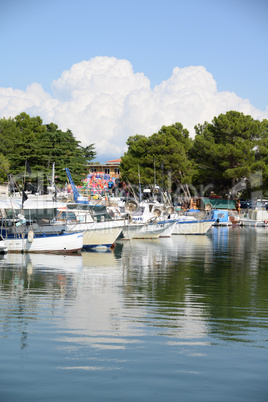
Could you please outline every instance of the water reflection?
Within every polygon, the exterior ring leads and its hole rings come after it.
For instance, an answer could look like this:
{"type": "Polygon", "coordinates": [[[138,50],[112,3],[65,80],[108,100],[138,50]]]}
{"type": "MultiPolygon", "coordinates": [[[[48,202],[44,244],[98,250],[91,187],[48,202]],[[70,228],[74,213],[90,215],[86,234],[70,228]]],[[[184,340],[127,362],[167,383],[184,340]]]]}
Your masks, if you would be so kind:
{"type": "Polygon", "coordinates": [[[39,400],[41,394],[44,400],[71,401],[86,401],[90,399],[98,401],[123,400],[134,400],[177,401],[179,394],[182,400],[212,402],[222,395],[222,400],[245,402],[255,400],[261,401],[267,389],[265,373],[267,366],[268,289],[267,236],[263,233],[235,228],[221,230],[217,228],[207,236],[175,236],[168,239],[122,242],[110,253],[84,253],[78,256],[36,255],[9,254],[0,259],[0,317],[1,377],[6,390],[3,400],[39,400]],[[217,391],[210,396],[211,383],[217,391]],[[258,378],[258,391],[254,388],[258,378]]]}
{"type": "Polygon", "coordinates": [[[83,251],[82,256],[83,267],[91,268],[114,267],[116,264],[116,256],[114,252],[91,252],[93,253],[88,252],[84,252],[83,251]]]}
{"type": "Polygon", "coordinates": [[[0,266],[6,266],[25,268],[29,274],[32,274],[33,269],[40,270],[45,269],[46,271],[53,270],[61,270],[75,272],[81,270],[83,266],[82,261],[82,255],[72,255],[50,254],[35,254],[9,253],[5,255],[0,260],[0,266]]]}
{"type": "Polygon", "coordinates": [[[0,296],[2,301],[1,319],[6,337],[12,330],[12,326],[19,322],[21,348],[27,347],[27,332],[33,321],[40,320],[40,315],[61,330],[58,340],[65,347],[87,345],[96,350],[124,350],[131,346],[140,347],[147,335],[165,337],[170,345],[208,345],[216,342],[250,342],[258,346],[266,347],[265,332],[256,334],[256,329],[264,329],[267,324],[268,262],[267,234],[244,228],[215,228],[208,236],[173,236],[169,239],[149,240],[134,240],[127,242],[118,243],[114,251],[107,253],[83,253],[79,256],[8,254],[0,259],[0,296]]]}
{"type": "MultiPolygon", "coordinates": [[[[170,239],[156,242],[133,242],[124,246],[122,256],[122,263],[125,268],[125,282],[127,286],[124,287],[126,306],[130,308],[140,308],[146,304],[148,310],[144,322],[149,326],[168,328],[162,334],[188,339],[192,337],[202,338],[208,335],[221,340],[232,341],[255,342],[262,345],[264,341],[263,337],[256,341],[252,327],[252,319],[256,323],[255,314],[262,314],[263,308],[267,314],[267,300],[264,295],[264,288],[267,292],[267,262],[268,253],[266,245],[267,237],[260,238],[257,232],[242,228],[216,228],[209,236],[183,237],[175,236],[170,239]]],[[[267,320],[259,320],[260,328],[267,320]]]]}

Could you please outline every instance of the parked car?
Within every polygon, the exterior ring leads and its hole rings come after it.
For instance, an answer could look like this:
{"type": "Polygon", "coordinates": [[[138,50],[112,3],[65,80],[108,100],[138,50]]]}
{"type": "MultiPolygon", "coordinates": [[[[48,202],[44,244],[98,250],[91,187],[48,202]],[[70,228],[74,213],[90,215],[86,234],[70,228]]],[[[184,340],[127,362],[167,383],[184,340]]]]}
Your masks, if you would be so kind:
{"type": "Polygon", "coordinates": [[[243,209],[248,209],[253,208],[253,204],[251,200],[240,200],[240,208],[243,209]]]}
{"type": "Polygon", "coordinates": [[[262,208],[264,209],[268,209],[268,203],[265,199],[265,201],[256,200],[258,201],[248,200],[240,200],[240,208],[243,209],[252,209],[256,208],[260,209],[262,208]]]}

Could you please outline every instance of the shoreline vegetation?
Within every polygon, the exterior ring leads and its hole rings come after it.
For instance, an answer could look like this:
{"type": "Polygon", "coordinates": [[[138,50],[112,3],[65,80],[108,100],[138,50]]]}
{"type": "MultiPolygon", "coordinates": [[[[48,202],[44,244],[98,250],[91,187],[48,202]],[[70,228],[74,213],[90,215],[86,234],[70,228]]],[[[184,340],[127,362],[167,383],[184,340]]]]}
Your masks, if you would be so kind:
{"type": "MultiPolygon", "coordinates": [[[[254,120],[251,116],[235,111],[230,111],[213,118],[211,123],[206,122],[195,126],[195,139],[190,138],[188,130],[180,123],[175,123],[169,126],[163,126],[157,133],[147,136],[137,134],[129,137],[126,142],[128,149],[121,158],[120,170],[121,180],[131,186],[160,187],[171,194],[178,194],[188,198],[196,196],[207,196],[216,195],[224,198],[239,199],[251,199],[253,194],[261,193],[264,198],[268,196],[268,120],[254,120]]],[[[72,173],[75,184],[79,185],[88,171],[91,161],[97,157],[93,143],[83,148],[70,130],[62,132],[55,123],[43,124],[41,117],[31,117],[24,112],[14,118],[0,118],[0,184],[6,182],[8,173],[15,177],[19,181],[25,180],[25,174],[31,183],[40,179],[41,174],[43,182],[47,182],[47,176],[51,175],[52,164],[55,163],[55,176],[57,185],[61,188],[66,182],[67,178],[64,168],[68,167],[72,173]],[[26,162],[30,168],[31,174],[26,168],[26,162]]]]}

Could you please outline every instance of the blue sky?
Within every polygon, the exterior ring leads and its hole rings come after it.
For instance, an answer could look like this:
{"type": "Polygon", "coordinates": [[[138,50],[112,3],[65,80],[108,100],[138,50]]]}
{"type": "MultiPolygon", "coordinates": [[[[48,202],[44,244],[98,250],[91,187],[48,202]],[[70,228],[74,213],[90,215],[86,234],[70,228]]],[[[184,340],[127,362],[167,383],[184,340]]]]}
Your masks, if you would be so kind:
{"type": "Polygon", "coordinates": [[[40,115],[46,123],[52,121],[65,130],[65,122],[82,143],[99,141],[101,136],[106,139],[98,149],[100,158],[122,154],[127,137],[137,133],[149,135],[161,128],[161,124],[170,124],[180,120],[191,132],[193,125],[210,119],[221,112],[234,108],[258,118],[268,118],[268,55],[267,50],[268,28],[268,2],[264,0],[202,0],[167,0],[163,1],[155,0],[101,0],[97,1],[85,0],[5,0],[0,4],[1,23],[0,27],[1,43],[0,84],[0,117],[14,116],[22,111],[40,115]],[[106,87],[92,85],[100,68],[106,87]],[[167,111],[163,123],[155,118],[162,103],[166,102],[163,109],[167,111]],[[217,96],[218,107],[210,113],[207,105],[213,96],[217,96]],[[109,146],[117,133],[121,139],[113,149],[109,146]],[[201,104],[196,108],[196,100],[203,103],[208,114],[201,112],[201,104]],[[107,135],[104,120],[114,128],[107,135]],[[82,102],[82,93],[86,89],[88,104],[82,102]],[[95,115],[94,134],[89,128],[95,115]],[[152,107],[145,116],[144,110],[149,102],[152,107]],[[126,82],[134,82],[128,90],[124,90],[126,82]],[[112,82],[117,82],[120,100],[112,82]],[[174,102],[178,102],[176,108],[169,114],[174,102]],[[135,126],[135,119],[145,123],[135,126]],[[186,95],[188,100],[185,105],[181,102],[186,95]],[[144,104],[140,111],[138,98],[144,104]],[[199,81],[203,83],[197,91],[196,86],[199,81]],[[79,102],[75,95],[80,91],[79,102]],[[126,79],[120,82],[120,74],[126,79]],[[76,115],[71,119],[72,109],[76,115]],[[87,120],[89,109],[91,121],[87,120]],[[196,113],[196,122],[191,116],[196,113]],[[69,77],[62,77],[65,71],[69,77]],[[84,129],[81,124],[84,115],[84,129]],[[81,62],[89,62],[86,67],[81,62]],[[200,65],[204,70],[196,70],[200,65]],[[95,134],[100,125],[101,131],[95,134]],[[120,61],[127,61],[127,66],[120,61]],[[185,86],[182,92],[182,81],[185,86]],[[202,96],[208,92],[207,98],[202,96]],[[114,73],[118,80],[114,80],[114,73]]]}

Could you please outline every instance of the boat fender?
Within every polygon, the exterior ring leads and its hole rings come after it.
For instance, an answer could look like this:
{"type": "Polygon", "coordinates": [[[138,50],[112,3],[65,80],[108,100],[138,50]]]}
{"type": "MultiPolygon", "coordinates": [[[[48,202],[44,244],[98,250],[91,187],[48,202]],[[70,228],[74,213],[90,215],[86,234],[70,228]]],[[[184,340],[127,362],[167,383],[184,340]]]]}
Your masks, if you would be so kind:
{"type": "Polygon", "coordinates": [[[28,233],[28,235],[27,239],[29,243],[32,243],[34,238],[34,233],[31,229],[28,233]]]}
{"type": "Polygon", "coordinates": [[[130,222],[134,221],[133,220],[133,219],[132,215],[126,215],[125,219],[129,221],[130,222]]]}

